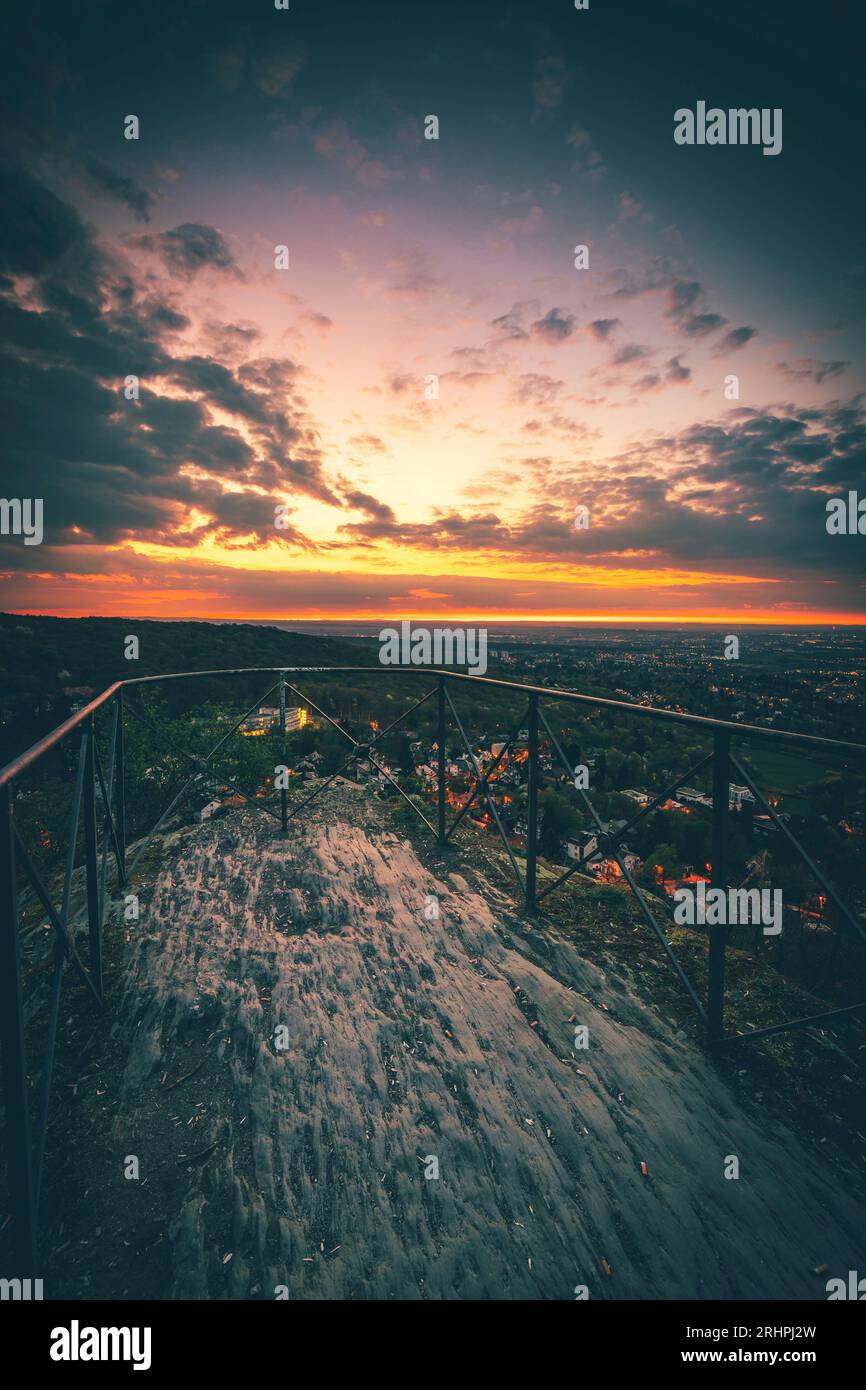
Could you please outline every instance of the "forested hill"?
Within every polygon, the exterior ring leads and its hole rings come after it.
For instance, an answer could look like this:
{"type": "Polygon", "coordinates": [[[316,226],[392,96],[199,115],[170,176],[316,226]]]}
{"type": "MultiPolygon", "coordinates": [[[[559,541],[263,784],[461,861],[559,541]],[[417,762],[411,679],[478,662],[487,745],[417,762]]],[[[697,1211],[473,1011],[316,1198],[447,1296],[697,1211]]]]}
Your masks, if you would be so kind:
{"type": "Polygon", "coordinates": [[[149,621],[136,618],[61,618],[0,613],[0,766],[66,717],[72,707],[87,698],[87,691],[99,692],[118,679],[177,671],[279,665],[364,665],[376,660],[362,643],[294,633],[263,625],[149,621]],[[124,658],[124,641],[131,633],[139,638],[139,660],[124,658]]]}

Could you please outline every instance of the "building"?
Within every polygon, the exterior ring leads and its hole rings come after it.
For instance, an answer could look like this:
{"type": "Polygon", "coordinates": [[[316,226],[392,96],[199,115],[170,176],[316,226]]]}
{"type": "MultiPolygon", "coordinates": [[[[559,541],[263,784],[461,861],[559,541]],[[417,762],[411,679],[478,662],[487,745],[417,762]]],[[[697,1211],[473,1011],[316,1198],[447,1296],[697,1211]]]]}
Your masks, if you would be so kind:
{"type": "Polygon", "coordinates": [[[582,861],[594,853],[597,848],[597,835],[590,831],[584,831],[579,834],[576,839],[567,843],[566,850],[568,857],[577,861],[582,861]]]}
{"type": "Polygon", "coordinates": [[[712,808],[713,802],[712,797],[695,789],[687,787],[681,787],[677,793],[678,800],[683,803],[698,805],[708,808],[712,808]]]}
{"type": "MultiPolygon", "coordinates": [[[[713,805],[713,797],[689,787],[681,787],[677,793],[677,797],[680,802],[702,806],[711,809],[713,805]]],[[[755,798],[748,787],[729,784],[729,810],[740,809],[745,802],[754,802],[755,798]]]]}
{"type": "MultiPolygon", "coordinates": [[[[240,732],[245,736],[260,736],[279,726],[280,718],[280,712],[278,708],[272,708],[262,707],[255,713],[247,718],[240,726],[240,732]]],[[[302,707],[286,708],[286,731],[291,732],[301,729],[308,723],[309,716],[306,708],[302,707]]]]}
{"type": "Polygon", "coordinates": [[[729,806],[739,808],[745,802],[755,802],[755,797],[748,787],[729,784],[729,806]]]}
{"type": "Polygon", "coordinates": [[[622,793],[622,795],[634,801],[642,807],[648,805],[650,800],[650,795],[647,791],[640,789],[625,789],[622,793]]]}

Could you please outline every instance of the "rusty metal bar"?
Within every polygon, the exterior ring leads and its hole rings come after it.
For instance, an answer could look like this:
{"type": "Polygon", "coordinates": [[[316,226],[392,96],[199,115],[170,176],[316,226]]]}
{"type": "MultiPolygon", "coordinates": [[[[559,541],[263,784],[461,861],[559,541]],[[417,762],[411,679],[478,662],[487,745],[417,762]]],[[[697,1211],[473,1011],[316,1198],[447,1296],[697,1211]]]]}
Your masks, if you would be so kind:
{"type": "Polygon", "coordinates": [[[525,892],[525,906],[530,912],[536,909],[537,874],[538,798],[540,779],[539,756],[539,696],[533,693],[530,697],[528,719],[528,753],[527,848],[525,892]]]}
{"type": "Polygon", "coordinates": [[[20,965],[15,845],[11,788],[0,786],[0,1037],[2,1052],[8,1183],[13,1225],[12,1237],[16,1264],[15,1277],[33,1277],[36,1272],[36,1204],[32,1172],[31,1139],[20,965]]]}
{"type": "MultiPolygon", "coordinates": [[[[712,886],[726,892],[728,887],[728,851],[730,764],[730,735],[727,730],[715,732],[713,754],[713,797],[711,854],[712,886]]],[[[717,1046],[724,1036],[725,958],[728,929],[728,923],[707,923],[709,947],[707,999],[707,1036],[710,1046],[717,1046]]]]}
{"type": "Polygon", "coordinates": [[[115,766],[115,800],[117,836],[120,855],[118,888],[124,887],[126,880],[126,828],[125,805],[125,762],[123,689],[121,686],[116,695],[118,718],[117,760],[115,766]]]}
{"type": "Polygon", "coordinates": [[[102,936],[99,903],[97,857],[97,839],[95,794],[94,723],[91,715],[85,754],[84,799],[85,859],[90,974],[101,1001],[103,996],[102,961],[102,936]]]}
{"type": "Polygon", "coordinates": [[[437,837],[440,847],[444,847],[446,840],[446,728],[445,683],[441,673],[437,682],[437,837]]]}
{"type": "MultiPolygon", "coordinates": [[[[442,672],[443,679],[454,682],[467,682],[503,690],[515,690],[527,695],[533,693],[550,700],[615,710],[646,718],[690,724],[710,730],[723,729],[749,737],[796,743],[821,749],[843,751],[862,756],[866,753],[866,744],[738,723],[568,691],[452,672],[442,672]]],[[[211,678],[221,676],[262,673],[353,674],[383,674],[382,666],[270,667],[234,668],[168,673],[161,675],[132,678],[114,683],[88,704],[0,770],[0,786],[12,781],[47,751],[55,746],[71,731],[83,723],[120,689],[166,681],[211,678]]],[[[390,667],[387,674],[414,677],[428,674],[426,668],[390,667]]]]}
{"type": "MultiPolygon", "coordinates": [[[[285,768],[287,755],[286,732],[286,685],[284,676],[281,671],[279,685],[279,703],[280,755],[281,763],[285,768]]],[[[283,834],[287,834],[287,789],[285,785],[285,777],[283,777],[280,792],[280,804],[281,826],[283,834]]]]}

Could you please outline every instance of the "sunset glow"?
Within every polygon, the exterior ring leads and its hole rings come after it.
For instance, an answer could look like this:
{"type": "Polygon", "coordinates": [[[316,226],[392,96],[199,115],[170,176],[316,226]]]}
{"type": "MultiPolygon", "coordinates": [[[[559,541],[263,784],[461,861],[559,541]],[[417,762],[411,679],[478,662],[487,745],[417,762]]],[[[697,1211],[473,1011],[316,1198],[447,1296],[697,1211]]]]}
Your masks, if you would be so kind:
{"type": "MultiPolygon", "coordinates": [[[[615,18],[594,15],[588,49],[573,50],[527,19],[477,25],[477,45],[459,46],[414,18],[373,46],[360,13],[334,30],[312,10],[285,21],[263,14],[242,35],[218,17],[204,47],[191,15],[173,14],[168,48],[139,36],[132,47],[141,137],[124,139],[123,99],[106,94],[94,34],[71,36],[53,61],[63,115],[35,115],[5,176],[7,210],[29,210],[9,242],[2,303],[13,436],[6,463],[45,504],[45,538],[37,551],[4,536],[3,608],[24,613],[372,620],[396,612],[459,619],[808,623],[864,621],[862,544],[826,533],[826,504],[862,479],[862,316],[849,308],[862,254],[838,207],[838,147],[814,149],[812,131],[786,127],[783,149],[769,160],[752,148],[700,149],[674,143],[672,114],[683,101],[683,76],[626,73],[611,62],[615,18]],[[804,168],[809,167],[810,237],[796,232],[804,168]],[[832,223],[834,257],[812,254],[832,223]],[[646,121],[623,122],[623,106],[645,109],[646,121]],[[428,139],[428,111],[436,111],[438,138],[428,139]]],[[[31,54],[33,87],[45,81],[44,56],[31,54]]],[[[797,79],[787,72],[773,105],[797,79]]]]}

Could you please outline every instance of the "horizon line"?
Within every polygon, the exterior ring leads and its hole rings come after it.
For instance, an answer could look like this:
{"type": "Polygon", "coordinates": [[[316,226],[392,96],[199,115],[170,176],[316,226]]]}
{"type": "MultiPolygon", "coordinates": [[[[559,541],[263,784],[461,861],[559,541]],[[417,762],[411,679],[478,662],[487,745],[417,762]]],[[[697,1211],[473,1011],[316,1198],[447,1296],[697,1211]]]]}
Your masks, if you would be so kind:
{"type": "Polygon", "coordinates": [[[537,624],[609,624],[650,625],[668,624],[786,627],[866,627],[866,615],[842,616],[820,613],[805,615],[747,615],[732,613],[705,615],[659,614],[541,614],[413,613],[411,617],[404,615],[372,613],[293,615],[289,616],[261,615],[164,615],[133,613],[58,612],[5,609],[1,613],[9,617],[54,618],[63,620],[110,619],[131,621],[224,623],[228,624],[333,623],[380,623],[385,626],[406,621],[418,623],[537,624]]]}

